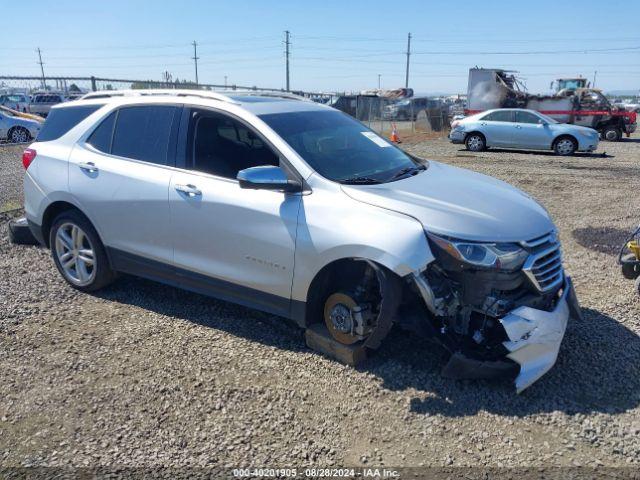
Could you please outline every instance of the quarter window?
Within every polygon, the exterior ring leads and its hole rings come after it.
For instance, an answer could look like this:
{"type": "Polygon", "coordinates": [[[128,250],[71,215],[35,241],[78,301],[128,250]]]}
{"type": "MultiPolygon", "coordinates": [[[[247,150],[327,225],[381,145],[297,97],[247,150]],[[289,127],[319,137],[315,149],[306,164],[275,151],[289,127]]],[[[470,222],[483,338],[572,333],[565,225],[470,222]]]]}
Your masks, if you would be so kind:
{"type": "Polygon", "coordinates": [[[279,157],[250,129],[240,122],[221,114],[203,110],[193,110],[191,114],[188,141],[192,170],[232,179],[235,179],[239,171],[251,167],[266,165],[279,166],[279,157]]]}
{"type": "Polygon", "coordinates": [[[530,112],[522,111],[515,111],[515,120],[517,123],[536,124],[540,123],[541,119],[536,115],[530,112]]]}
{"type": "Polygon", "coordinates": [[[168,148],[174,114],[177,107],[167,106],[147,105],[149,106],[122,107],[118,112],[111,148],[111,153],[118,156],[164,165],[168,164],[168,148]]]}
{"type": "Polygon", "coordinates": [[[112,112],[107,118],[103,120],[100,124],[87,139],[87,143],[91,145],[98,150],[109,154],[111,150],[111,144],[113,133],[113,129],[115,124],[116,112],[112,112]]]}
{"type": "Polygon", "coordinates": [[[482,120],[488,121],[505,122],[513,122],[512,110],[498,110],[493,112],[492,112],[482,118],[482,120]]]}

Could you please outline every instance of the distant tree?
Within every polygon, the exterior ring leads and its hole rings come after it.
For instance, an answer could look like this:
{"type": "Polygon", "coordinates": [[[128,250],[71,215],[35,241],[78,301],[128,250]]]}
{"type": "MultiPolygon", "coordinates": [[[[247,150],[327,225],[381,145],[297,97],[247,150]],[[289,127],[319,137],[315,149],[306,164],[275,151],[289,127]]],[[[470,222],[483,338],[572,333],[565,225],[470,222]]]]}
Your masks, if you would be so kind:
{"type": "Polygon", "coordinates": [[[71,92],[81,92],[81,89],[74,83],[72,83],[69,87],[68,91],[69,90],[71,92]]]}

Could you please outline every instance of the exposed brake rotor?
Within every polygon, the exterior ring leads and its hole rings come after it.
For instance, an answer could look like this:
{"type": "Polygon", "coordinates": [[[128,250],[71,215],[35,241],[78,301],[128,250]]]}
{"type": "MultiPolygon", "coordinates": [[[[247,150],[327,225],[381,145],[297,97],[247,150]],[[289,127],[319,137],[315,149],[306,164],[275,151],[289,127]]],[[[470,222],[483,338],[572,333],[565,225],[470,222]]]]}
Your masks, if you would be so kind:
{"type": "Polygon", "coordinates": [[[324,320],[330,334],[334,339],[343,344],[348,345],[353,344],[362,339],[355,332],[356,325],[353,315],[354,308],[358,307],[358,303],[350,296],[344,293],[334,293],[327,298],[324,309],[324,320]]]}

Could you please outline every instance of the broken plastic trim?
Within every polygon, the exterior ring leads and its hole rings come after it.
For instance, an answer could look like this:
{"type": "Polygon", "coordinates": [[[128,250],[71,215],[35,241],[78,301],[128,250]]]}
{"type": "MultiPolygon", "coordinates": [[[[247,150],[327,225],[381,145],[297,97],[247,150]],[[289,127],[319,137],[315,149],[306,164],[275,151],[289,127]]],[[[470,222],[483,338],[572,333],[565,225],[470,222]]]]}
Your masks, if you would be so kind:
{"type": "MultiPolygon", "coordinates": [[[[552,311],[545,311],[526,306],[517,307],[499,320],[509,338],[502,344],[509,353],[504,358],[491,361],[473,359],[461,352],[454,353],[443,370],[442,375],[453,378],[494,378],[514,375],[519,365],[519,372],[515,378],[515,386],[518,394],[523,391],[550,370],[555,363],[568,321],[570,317],[581,320],[582,316],[578,301],[570,277],[564,277],[562,293],[552,311]]],[[[436,316],[440,316],[441,309],[427,281],[421,274],[417,272],[413,274],[413,279],[429,311],[436,316]]]]}

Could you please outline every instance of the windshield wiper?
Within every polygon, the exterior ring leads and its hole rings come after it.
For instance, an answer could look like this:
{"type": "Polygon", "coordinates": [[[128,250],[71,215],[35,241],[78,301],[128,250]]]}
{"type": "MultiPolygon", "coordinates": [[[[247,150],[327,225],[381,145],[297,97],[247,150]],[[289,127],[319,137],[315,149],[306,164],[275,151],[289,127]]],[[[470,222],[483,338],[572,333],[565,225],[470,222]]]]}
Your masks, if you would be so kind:
{"type": "Polygon", "coordinates": [[[386,181],[390,181],[398,179],[406,175],[411,175],[415,174],[420,171],[425,170],[426,170],[426,168],[423,164],[419,166],[407,167],[402,169],[397,172],[390,178],[386,181]]]}
{"type": "Polygon", "coordinates": [[[344,179],[341,179],[340,182],[346,184],[378,184],[382,183],[380,180],[369,177],[359,176],[355,176],[353,177],[348,178],[344,179]]]}

